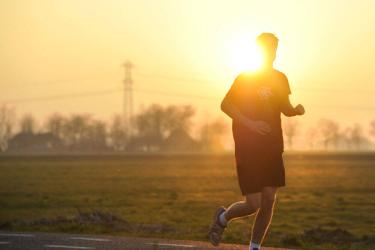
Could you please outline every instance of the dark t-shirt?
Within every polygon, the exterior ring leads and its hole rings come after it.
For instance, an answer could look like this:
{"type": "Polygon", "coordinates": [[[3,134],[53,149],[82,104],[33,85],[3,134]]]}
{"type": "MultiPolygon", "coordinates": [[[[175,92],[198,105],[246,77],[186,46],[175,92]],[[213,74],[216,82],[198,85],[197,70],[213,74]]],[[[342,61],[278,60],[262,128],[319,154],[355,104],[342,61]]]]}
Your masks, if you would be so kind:
{"type": "Polygon", "coordinates": [[[226,96],[239,110],[242,114],[253,120],[267,122],[271,128],[270,134],[266,135],[261,135],[251,130],[237,120],[233,120],[232,127],[236,147],[248,147],[241,150],[252,150],[260,147],[269,150],[273,149],[282,152],[284,151],[281,123],[281,113],[282,107],[291,92],[287,78],[282,72],[275,70],[271,70],[266,72],[255,72],[243,73],[237,76],[226,96]]]}

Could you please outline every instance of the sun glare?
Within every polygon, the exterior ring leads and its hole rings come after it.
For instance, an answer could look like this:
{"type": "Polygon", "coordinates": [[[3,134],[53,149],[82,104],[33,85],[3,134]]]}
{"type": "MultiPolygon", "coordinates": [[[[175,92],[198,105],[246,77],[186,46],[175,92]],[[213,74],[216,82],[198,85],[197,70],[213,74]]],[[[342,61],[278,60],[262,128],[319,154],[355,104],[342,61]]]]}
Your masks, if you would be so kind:
{"type": "Polygon", "coordinates": [[[258,69],[261,65],[262,59],[261,53],[255,42],[250,39],[246,38],[238,39],[234,40],[230,47],[230,53],[229,57],[230,57],[229,63],[231,68],[237,73],[245,71],[250,71],[258,69]]]}

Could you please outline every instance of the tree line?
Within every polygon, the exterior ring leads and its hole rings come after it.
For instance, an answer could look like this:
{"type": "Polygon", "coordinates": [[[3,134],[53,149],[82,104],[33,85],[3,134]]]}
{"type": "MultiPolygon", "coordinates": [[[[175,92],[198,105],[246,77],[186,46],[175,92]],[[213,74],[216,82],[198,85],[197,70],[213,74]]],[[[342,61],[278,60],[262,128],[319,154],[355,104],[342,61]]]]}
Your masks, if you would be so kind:
{"type": "Polygon", "coordinates": [[[371,138],[375,139],[375,120],[371,121],[368,128],[359,123],[355,123],[351,125],[342,127],[339,123],[333,120],[322,118],[314,125],[309,127],[303,135],[299,125],[299,124],[296,120],[290,119],[286,120],[283,124],[283,130],[286,141],[287,148],[292,149],[294,148],[295,142],[298,137],[302,138],[303,142],[309,149],[330,150],[367,150],[372,148],[373,144],[371,138]]]}
{"type": "Polygon", "coordinates": [[[221,119],[215,119],[199,126],[199,134],[197,139],[192,137],[192,119],[196,111],[192,106],[188,105],[175,106],[177,105],[164,106],[153,104],[132,118],[131,124],[131,132],[120,115],[114,115],[109,123],[95,118],[88,114],[74,114],[66,116],[56,113],[48,117],[40,127],[35,119],[31,114],[27,114],[16,120],[14,109],[4,105],[0,107],[0,152],[43,152],[47,151],[56,152],[109,152],[113,151],[122,152],[159,152],[198,151],[223,151],[222,137],[228,127],[221,119]]]}
{"type": "MultiPolygon", "coordinates": [[[[107,122],[94,118],[88,114],[73,114],[66,116],[56,113],[46,118],[44,122],[40,123],[30,114],[24,115],[16,120],[15,109],[5,105],[0,106],[0,152],[135,152],[213,152],[224,151],[223,138],[231,132],[226,121],[217,118],[194,127],[199,132],[192,136],[193,127],[192,120],[197,111],[190,105],[174,105],[164,106],[157,104],[153,104],[134,116],[131,122],[132,131],[130,132],[121,115],[114,115],[112,119],[107,122]]],[[[296,149],[296,145],[305,145],[304,149],[321,150],[364,150],[372,148],[373,144],[369,138],[375,138],[375,119],[367,127],[357,123],[350,126],[343,127],[336,121],[329,119],[321,119],[304,131],[296,119],[287,119],[282,123],[286,149],[296,149]]]]}

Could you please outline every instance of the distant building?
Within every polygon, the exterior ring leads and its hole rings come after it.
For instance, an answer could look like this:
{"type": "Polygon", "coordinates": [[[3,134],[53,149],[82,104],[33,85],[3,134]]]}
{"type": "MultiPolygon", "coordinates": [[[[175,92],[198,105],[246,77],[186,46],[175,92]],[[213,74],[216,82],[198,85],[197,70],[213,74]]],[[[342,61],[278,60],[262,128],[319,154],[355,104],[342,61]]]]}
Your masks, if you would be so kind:
{"type": "Polygon", "coordinates": [[[182,130],[177,130],[173,132],[163,141],[161,149],[163,151],[176,151],[174,152],[184,151],[191,152],[200,150],[199,145],[199,143],[192,138],[191,137],[186,131],[182,130]]]}
{"type": "Polygon", "coordinates": [[[38,152],[46,152],[55,151],[61,149],[63,145],[62,141],[51,133],[35,133],[37,134],[29,133],[18,133],[9,140],[7,152],[31,152],[29,153],[38,152]]]}

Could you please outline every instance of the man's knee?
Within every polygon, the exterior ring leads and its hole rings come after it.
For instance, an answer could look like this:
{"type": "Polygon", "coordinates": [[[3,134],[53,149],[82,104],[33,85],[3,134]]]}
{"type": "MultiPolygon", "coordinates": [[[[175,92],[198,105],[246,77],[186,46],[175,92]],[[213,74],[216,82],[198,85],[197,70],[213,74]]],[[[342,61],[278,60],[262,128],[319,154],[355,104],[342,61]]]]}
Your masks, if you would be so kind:
{"type": "Polygon", "coordinates": [[[249,194],[251,195],[246,195],[246,200],[245,200],[247,205],[253,210],[258,210],[261,206],[260,194],[249,194]]]}
{"type": "Polygon", "coordinates": [[[275,189],[269,188],[271,189],[266,189],[262,192],[261,203],[261,208],[263,208],[267,209],[272,208],[275,202],[276,198],[276,189],[275,189]]]}
{"type": "Polygon", "coordinates": [[[262,207],[266,207],[268,208],[273,206],[275,202],[275,196],[273,195],[265,195],[267,196],[262,196],[261,208],[262,207]]]}

